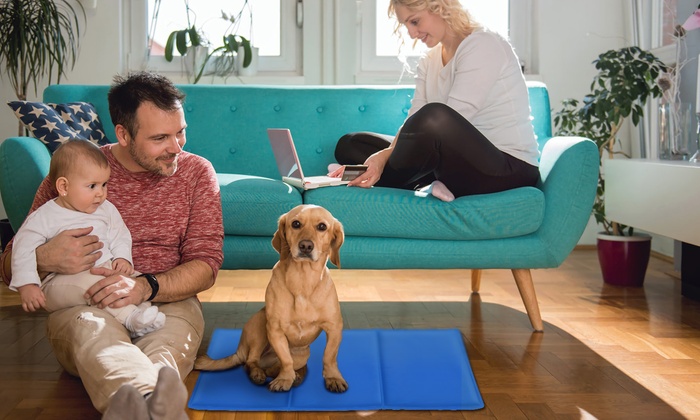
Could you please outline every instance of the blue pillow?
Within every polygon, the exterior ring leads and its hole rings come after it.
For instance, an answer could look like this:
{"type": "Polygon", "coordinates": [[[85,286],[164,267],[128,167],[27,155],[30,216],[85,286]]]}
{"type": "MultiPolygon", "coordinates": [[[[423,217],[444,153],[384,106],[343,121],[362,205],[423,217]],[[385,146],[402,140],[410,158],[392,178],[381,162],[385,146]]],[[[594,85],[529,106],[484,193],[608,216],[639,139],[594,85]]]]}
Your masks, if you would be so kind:
{"type": "Polygon", "coordinates": [[[31,135],[44,143],[52,154],[58,146],[69,139],[82,139],[91,141],[99,145],[111,143],[106,136],[102,125],[93,105],[85,102],[77,102],[58,104],[24,101],[12,101],[7,104],[12,108],[16,116],[29,131],[31,135]]]}

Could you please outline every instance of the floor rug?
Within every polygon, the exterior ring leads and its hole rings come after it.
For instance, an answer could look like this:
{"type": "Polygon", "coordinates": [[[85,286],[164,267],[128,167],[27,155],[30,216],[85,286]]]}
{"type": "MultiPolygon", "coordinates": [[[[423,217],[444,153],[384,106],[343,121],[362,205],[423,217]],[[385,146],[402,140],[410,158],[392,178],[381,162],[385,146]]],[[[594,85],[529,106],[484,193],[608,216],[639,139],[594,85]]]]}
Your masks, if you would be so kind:
{"type": "MultiPolygon", "coordinates": [[[[339,411],[362,410],[474,410],[483,408],[484,404],[472,371],[460,332],[456,329],[414,330],[367,329],[363,330],[344,330],[338,357],[339,369],[350,386],[347,392],[338,394],[326,391],[322,374],[322,356],[325,345],[324,333],[312,344],[306,379],[301,385],[283,393],[271,393],[266,387],[253,384],[247,376],[243,367],[217,372],[201,372],[189,402],[189,408],[197,410],[230,411],[339,411]]],[[[213,358],[222,358],[235,352],[241,333],[240,329],[215,329],[208,350],[208,355],[213,358]]]]}

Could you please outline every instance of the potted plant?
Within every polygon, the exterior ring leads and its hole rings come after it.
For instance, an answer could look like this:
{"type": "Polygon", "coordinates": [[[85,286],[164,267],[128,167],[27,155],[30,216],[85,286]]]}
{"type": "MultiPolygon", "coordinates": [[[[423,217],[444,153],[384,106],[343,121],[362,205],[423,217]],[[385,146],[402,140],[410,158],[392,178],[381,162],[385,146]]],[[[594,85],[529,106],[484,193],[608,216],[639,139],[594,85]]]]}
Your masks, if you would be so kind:
{"type": "Polygon", "coordinates": [[[240,12],[236,15],[229,15],[222,11],[222,18],[230,23],[222,37],[222,45],[213,49],[207,56],[202,64],[196,77],[194,83],[197,83],[201,78],[210,59],[214,58],[214,68],[212,74],[223,76],[227,76],[232,74],[236,71],[242,72],[242,69],[246,69],[250,67],[253,61],[253,48],[249,39],[236,34],[242,13],[248,3],[247,0],[240,12]],[[243,56],[241,63],[234,59],[239,55],[243,56]]]}
{"type": "Polygon", "coordinates": [[[191,48],[202,46],[203,37],[199,33],[195,26],[191,25],[184,29],[176,30],[170,33],[164,48],[164,53],[165,59],[169,62],[173,61],[175,47],[182,57],[183,56],[187,55],[191,48]]]}
{"type": "MultiPolygon", "coordinates": [[[[617,149],[619,131],[628,116],[635,127],[642,120],[645,102],[652,97],[659,97],[664,93],[658,81],[668,70],[665,64],[652,54],[635,46],[604,52],[593,63],[598,71],[591,84],[591,91],[581,102],[571,98],[563,101],[563,108],[555,114],[554,120],[558,135],[573,135],[586,137],[594,141],[599,148],[601,161],[625,154],[617,149]]],[[[635,235],[633,227],[622,225],[606,218],[605,211],[605,182],[603,170],[599,174],[597,193],[593,208],[593,214],[597,223],[605,230],[598,234],[597,242],[599,259],[604,279],[607,283],[619,285],[634,285],[641,286],[648,262],[650,250],[650,237],[646,235],[635,235]],[[630,262],[621,261],[625,257],[632,257],[630,262]]]]}
{"type": "MultiPolygon", "coordinates": [[[[195,76],[194,84],[198,81],[197,73],[201,74],[200,67],[202,71],[208,58],[209,43],[197,27],[195,22],[190,21],[190,16],[193,12],[189,6],[189,2],[185,0],[185,7],[187,22],[187,27],[183,29],[173,30],[168,37],[164,49],[164,56],[167,62],[173,62],[175,48],[183,58],[187,60],[183,63],[189,76],[195,76]]],[[[154,14],[158,15],[157,9],[154,14]]],[[[160,3],[156,6],[160,8],[160,3]]]]}
{"type": "Polygon", "coordinates": [[[184,57],[193,51],[191,70],[187,71],[194,76],[193,83],[197,83],[206,72],[208,62],[213,61],[213,70],[209,73],[225,77],[234,73],[242,68],[249,68],[253,60],[253,48],[249,39],[237,34],[243,12],[247,9],[252,23],[252,10],[247,0],[246,0],[238,13],[229,15],[222,11],[222,18],[230,23],[222,36],[222,45],[208,51],[209,43],[193,23],[190,23],[190,15],[192,11],[189,7],[189,2],[185,1],[187,17],[187,28],[176,30],[170,33],[164,48],[165,59],[169,62],[173,61],[174,48],[184,57]],[[242,62],[237,67],[235,57],[242,54],[242,62]],[[207,48],[205,52],[200,52],[203,48],[207,48]]]}
{"type": "MultiPolygon", "coordinates": [[[[79,17],[85,22],[85,13],[81,4],[67,0],[5,0],[0,3],[0,60],[4,67],[4,71],[15,91],[18,100],[26,100],[29,86],[33,84],[35,95],[37,91],[37,81],[47,78],[50,85],[55,77],[56,83],[60,83],[68,68],[74,67],[79,49],[80,32],[79,17]]],[[[20,121],[18,135],[23,135],[23,129],[20,121]]]]}

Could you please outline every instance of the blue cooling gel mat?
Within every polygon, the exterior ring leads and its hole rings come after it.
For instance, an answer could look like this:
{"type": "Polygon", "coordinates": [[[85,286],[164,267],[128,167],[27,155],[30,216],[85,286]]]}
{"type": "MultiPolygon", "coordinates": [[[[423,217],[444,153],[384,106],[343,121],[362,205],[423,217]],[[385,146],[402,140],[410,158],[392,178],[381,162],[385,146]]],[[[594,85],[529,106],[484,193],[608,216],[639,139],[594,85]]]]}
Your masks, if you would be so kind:
{"type": "MultiPolygon", "coordinates": [[[[465,349],[460,332],[456,329],[441,330],[344,330],[338,360],[340,370],[350,387],[345,393],[339,394],[326,391],[322,374],[322,357],[325,344],[325,333],[312,344],[306,379],[300,386],[292,388],[290,392],[274,393],[251,382],[242,366],[225,371],[213,372],[201,372],[189,402],[189,408],[197,410],[236,411],[315,411],[388,410],[476,410],[484,407],[465,349]]],[[[241,332],[237,329],[216,329],[211,339],[208,355],[216,359],[235,353],[241,332]]]]}

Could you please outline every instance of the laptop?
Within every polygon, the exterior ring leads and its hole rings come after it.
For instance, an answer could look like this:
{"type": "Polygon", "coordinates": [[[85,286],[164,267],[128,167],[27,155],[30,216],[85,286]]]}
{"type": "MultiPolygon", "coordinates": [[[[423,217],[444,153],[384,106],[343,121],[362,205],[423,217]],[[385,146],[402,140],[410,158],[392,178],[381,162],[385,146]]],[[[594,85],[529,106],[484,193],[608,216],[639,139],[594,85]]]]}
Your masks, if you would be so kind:
{"type": "Polygon", "coordinates": [[[336,177],[322,176],[304,176],[295,146],[289,129],[267,129],[269,139],[278,168],[283,181],[291,185],[307,190],[321,187],[345,185],[350,181],[336,177]]]}

